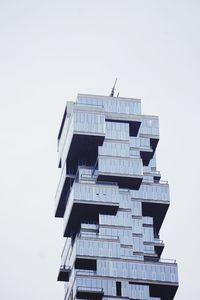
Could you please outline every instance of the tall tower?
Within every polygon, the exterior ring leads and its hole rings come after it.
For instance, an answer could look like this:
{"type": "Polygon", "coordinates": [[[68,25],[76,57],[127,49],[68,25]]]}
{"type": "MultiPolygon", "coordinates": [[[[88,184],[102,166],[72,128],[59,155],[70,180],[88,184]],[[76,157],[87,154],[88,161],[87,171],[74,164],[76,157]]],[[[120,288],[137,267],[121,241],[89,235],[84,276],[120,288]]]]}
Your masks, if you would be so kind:
{"type": "Polygon", "coordinates": [[[159,236],[159,232],[169,206],[169,187],[167,182],[161,180],[161,173],[157,170],[155,153],[159,138],[159,131],[158,116],[141,115],[141,101],[137,99],[78,94],[76,102],[68,102],[65,110],[58,137],[58,165],[61,170],[61,175],[55,199],[56,203],[56,209],[55,216],[64,219],[64,231],[65,243],[61,258],[61,265],[58,276],[58,281],[64,281],[65,289],[64,300],[80,299],[107,300],[119,299],[172,300],[178,287],[177,265],[175,261],[160,259],[164,246],[163,242],[159,236]]]}

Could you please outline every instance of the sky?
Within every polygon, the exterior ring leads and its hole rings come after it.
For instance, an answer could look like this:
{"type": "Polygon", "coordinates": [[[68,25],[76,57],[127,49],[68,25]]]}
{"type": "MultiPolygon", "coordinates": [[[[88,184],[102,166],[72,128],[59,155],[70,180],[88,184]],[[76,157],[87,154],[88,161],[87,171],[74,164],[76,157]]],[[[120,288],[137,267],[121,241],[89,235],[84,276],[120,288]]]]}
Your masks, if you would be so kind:
{"type": "Polygon", "coordinates": [[[200,236],[198,230],[200,226],[199,174],[200,164],[199,160],[200,142],[199,138],[200,84],[200,1],[195,0],[54,0],[0,0],[0,174],[0,199],[1,203],[0,218],[0,299],[4,300],[63,299],[64,291],[63,284],[56,282],[64,240],[62,236],[62,220],[54,218],[54,198],[59,178],[59,171],[57,167],[57,135],[66,101],[75,100],[77,93],[109,95],[115,79],[118,76],[117,91],[123,97],[142,98],[142,109],[144,114],[158,115],[160,119],[160,141],[157,149],[158,169],[162,172],[162,180],[168,180],[170,185],[171,204],[161,231],[161,238],[165,243],[163,258],[176,259],[178,263],[180,286],[175,299],[180,300],[196,299],[200,292],[199,281],[199,270],[200,236]]]}

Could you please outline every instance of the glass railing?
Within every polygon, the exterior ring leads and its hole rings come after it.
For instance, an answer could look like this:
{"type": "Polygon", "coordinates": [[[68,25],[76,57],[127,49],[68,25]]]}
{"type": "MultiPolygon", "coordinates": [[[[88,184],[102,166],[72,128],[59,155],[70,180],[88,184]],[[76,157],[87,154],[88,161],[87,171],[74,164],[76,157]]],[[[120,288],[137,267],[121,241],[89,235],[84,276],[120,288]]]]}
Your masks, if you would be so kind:
{"type": "Polygon", "coordinates": [[[92,105],[99,105],[103,106],[106,112],[109,113],[126,114],[130,115],[131,114],[136,115],[140,115],[141,113],[141,103],[140,99],[136,99],[119,97],[107,97],[95,95],[89,95],[79,94],[77,98],[77,103],[80,103],[92,105]]]}
{"type": "Polygon", "coordinates": [[[105,135],[105,117],[104,115],[92,112],[82,111],[75,111],[74,114],[74,130],[80,132],[94,133],[98,135],[105,135]]]}
{"type": "Polygon", "coordinates": [[[162,244],[163,246],[164,242],[165,241],[158,239],[160,238],[154,238],[154,243],[158,244],[162,244]]]}
{"type": "Polygon", "coordinates": [[[99,173],[108,173],[112,174],[113,173],[118,175],[121,174],[121,176],[128,176],[128,175],[132,176],[136,175],[138,176],[142,176],[143,172],[142,167],[142,160],[139,158],[116,158],[111,157],[101,156],[98,160],[98,169],[99,173]]]}
{"type": "Polygon", "coordinates": [[[72,188],[69,195],[65,211],[64,215],[63,224],[64,232],[65,232],[67,224],[68,223],[71,212],[73,205],[74,199],[74,195],[73,188],[72,188]]]}
{"type": "Polygon", "coordinates": [[[104,110],[104,106],[100,104],[88,103],[75,102],[74,105],[76,109],[80,108],[78,107],[87,109],[92,110],[90,109],[104,110]]]}
{"type": "Polygon", "coordinates": [[[158,262],[161,263],[174,264],[176,264],[176,260],[174,259],[170,259],[160,258],[158,262]]]}
{"type": "Polygon", "coordinates": [[[70,272],[71,268],[70,266],[62,265],[60,267],[60,271],[63,271],[70,272]]]}
{"type": "Polygon", "coordinates": [[[64,124],[60,138],[58,141],[57,147],[58,152],[61,152],[63,148],[65,141],[66,140],[68,131],[72,120],[72,116],[66,116],[64,124]]]}
{"type": "Polygon", "coordinates": [[[119,241],[119,237],[117,236],[107,235],[103,235],[98,233],[94,233],[80,232],[77,236],[78,239],[83,238],[90,238],[95,239],[110,240],[119,241]]]}
{"type": "Polygon", "coordinates": [[[159,134],[159,122],[158,117],[148,116],[143,116],[142,123],[139,130],[139,134],[150,135],[154,135],[158,136],[159,134]]]}
{"type": "Polygon", "coordinates": [[[99,224],[84,223],[81,223],[81,229],[97,230],[99,229],[99,224]]]}
{"type": "Polygon", "coordinates": [[[76,181],[73,185],[72,189],[74,192],[74,199],[84,201],[104,202],[106,203],[104,204],[113,203],[119,203],[119,190],[117,186],[115,185],[111,186],[103,184],[101,185],[99,184],[95,185],[87,183],[76,183],[76,181]]]}
{"type": "Polygon", "coordinates": [[[85,287],[87,286],[78,286],[77,289],[77,291],[84,291],[89,292],[102,293],[103,295],[103,288],[93,287],[89,286],[85,287]]]}
{"type": "Polygon", "coordinates": [[[76,272],[77,275],[96,275],[97,273],[97,271],[93,270],[89,270],[77,269],[76,272]]]}
{"type": "Polygon", "coordinates": [[[147,182],[142,182],[142,183],[139,190],[138,191],[134,190],[131,190],[131,196],[132,198],[148,200],[168,201],[169,201],[169,186],[167,182],[165,181],[161,181],[157,183],[154,182],[150,184],[147,182]]]}
{"type": "Polygon", "coordinates": [[[71,238],[66,238],[66,239],[61,255],[61,259],[64,255],[66,257],[67,256],[69,251],[70,251],[71,242],[71,238]]]}
{"type": "Polygon", "coordinates": [[[70,144],[66,142],[72,137],[73,129],[74,120],[73,115],[71,116],[66,118],[65,122],[60,139],[58,141],[58,147],[59,159],[61,158],[63,151],[64,153],[64,148],[66,148],[66,144],[70,144]]]}

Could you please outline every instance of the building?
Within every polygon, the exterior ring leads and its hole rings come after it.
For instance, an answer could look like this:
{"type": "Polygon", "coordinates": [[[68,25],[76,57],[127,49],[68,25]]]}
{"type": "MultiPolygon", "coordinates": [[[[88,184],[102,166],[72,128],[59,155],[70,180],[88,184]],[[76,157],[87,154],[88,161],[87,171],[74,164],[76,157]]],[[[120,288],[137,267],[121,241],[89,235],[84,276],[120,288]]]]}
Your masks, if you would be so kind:
{"type": "Polygon", "coordinates": [[[58,152],[59,156],[58,165],[61,170],[61,175],[56,194],[56,209],[55,216],[64,219],[64,230],[63,234],[66,240],[61,258],[61,265],[58,276],[58,281],[65,281],[65,291],[64,299],[92,299],[103,300],[119,299],[172,300],[178,287],[177,265],[175,261],[161,259],[164,244],[158,235],[169,206],[169,188],[168,183],[161,180],[161,173],[157,170],[155,153],[159,138],[159,129],[158,116],[141,115],[141,101],[136,99],[78,94],[76,102],[68,102],[65,110],[58,137],[58,152]]]}

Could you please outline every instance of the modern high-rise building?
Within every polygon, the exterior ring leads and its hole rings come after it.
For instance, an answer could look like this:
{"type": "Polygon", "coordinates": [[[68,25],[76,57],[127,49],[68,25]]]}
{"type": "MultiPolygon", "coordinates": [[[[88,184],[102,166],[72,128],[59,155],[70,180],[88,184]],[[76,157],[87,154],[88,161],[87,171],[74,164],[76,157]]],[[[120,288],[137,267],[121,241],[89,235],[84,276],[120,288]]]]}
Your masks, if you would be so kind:
{"type": "Polygon", "coordinates": [[[61,175],[56,194],[56,209],[55,216],[64,219],[64,225],[63,234],[66,240],[61,257],[61,264],[58,275],[58,281],[65,281],[64,299],[69,300],[75,299],[111,300],[115,299],[154,300],[172,300],[178,287],[177,265],[175,261],[161,259],[164,244],[159,235],[162,224],[169,206],[169,187],[167,182],[161,180],[161,175],[156,166],[156,149],[159,139],[159,129],[158,116],[141,115],[141,101],[137,99],[79,94],[75,102],[67,102],[58,137],[58,165],[61,170],[61,175]]]}

